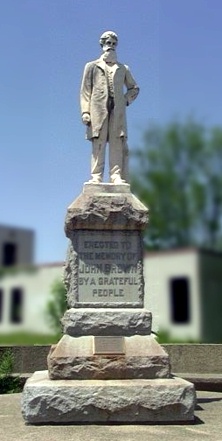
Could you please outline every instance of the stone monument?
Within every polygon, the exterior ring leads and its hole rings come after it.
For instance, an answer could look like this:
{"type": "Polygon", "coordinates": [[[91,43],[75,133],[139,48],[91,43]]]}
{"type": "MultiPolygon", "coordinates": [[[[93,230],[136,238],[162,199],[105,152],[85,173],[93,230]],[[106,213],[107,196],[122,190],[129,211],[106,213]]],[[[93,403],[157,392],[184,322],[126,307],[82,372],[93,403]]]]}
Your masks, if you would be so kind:
{"type": "MultiPolygon", "coordinates": [[[[68,208],[65,223],[65,230],[69,243],[64,279],[67,290],[68,308],[62,319],[63,336],[57,345],[52,346],[48,359],[48,371],[35,372],[25,385],[23,393],[22,410],[25,421],[30,424],[67,423],[161,423],[191,422],[194,418],[195,392],[193,384],[171,375],[169,357],[151,334],[152,314],[144,308],[143,248],[142,233],[148,221],[148,209],[130,192],[130,185],[126,183],[124,174],[126,157],[117,155],[116,163],[111,161],[110,176],[111,183],[102,183],[104,164],[99,160],[94,161],[99,137],[91,137],[93,146],[92,179],[84,185],[82,193],[68,208]]],[[[109,39],[109,46],[116,34],[108,32],[101,37],[102,45],[109,39]]],[[[92,130],[93,118],[92,114],[83,112],[89,125],[88,129],[92,130]]],[[[138,92],[138,88],[133,81],[132,89],[135,97],[138,92]]],[[[118,134],[123,147],[126,143],[126,137],[118,134]]],[[[110,149],[115,148],[116,143],[112,144],[106,134],[110,149]]],[[[128,77],[129,71],[123,70],[124,75],[128,77]]],[[[110,84],[115,83],[115,74],[110,84]]],[[[124,76],[123,84],[128,82],[124,76]]],[[[113,54],[110,60],[116,60],[113,54]]]]}

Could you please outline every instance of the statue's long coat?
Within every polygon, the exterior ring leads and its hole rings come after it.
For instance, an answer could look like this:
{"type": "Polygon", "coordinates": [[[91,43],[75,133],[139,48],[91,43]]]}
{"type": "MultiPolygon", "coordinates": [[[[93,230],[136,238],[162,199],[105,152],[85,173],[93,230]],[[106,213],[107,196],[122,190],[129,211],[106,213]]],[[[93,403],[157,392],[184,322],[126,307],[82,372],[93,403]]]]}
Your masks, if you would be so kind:
{"type": "MultiPolygon", "coordinates": [[[[103,123],[108,113],[107,109],[108,93],[108,86],[105,71],[105,63],[100,57],[100,59],[87,63],[85,67],[81,86],[80,99],[81,110],[82,114],[86,112],[90,114],[91,120],[91,124],[87,128],[86,138],[90,140],[94,137],[98,137],[103,123]]],[[[114,130],[117,137],[127,137],[126,110],[126,106],[130,104],[137,96],[139,92],[139,89],[127,65],[116,63],[114,67],[113,83],[114,93],[114,130]],[[124,87],[125,86],[126,90],[124,93],[124,87]]]]}

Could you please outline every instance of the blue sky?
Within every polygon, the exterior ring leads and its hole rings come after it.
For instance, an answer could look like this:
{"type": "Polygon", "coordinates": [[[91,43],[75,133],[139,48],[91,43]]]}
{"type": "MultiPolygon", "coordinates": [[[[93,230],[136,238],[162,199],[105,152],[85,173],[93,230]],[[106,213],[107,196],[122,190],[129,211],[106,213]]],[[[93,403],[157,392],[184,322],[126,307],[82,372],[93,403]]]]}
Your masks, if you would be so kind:
{"type": "Polygon", "coordinates": [[[174,118],[182,119],[191,114],[208,126],[221,124],[222,90],[221,84],[222,72],[222,28],[221,24],[222,10],[222,0],[91,0],[0,0],[0,55],[1,59],[0,86],[0,223],[31,228],[36,231],[36,263],[62,261],[65,257],[67,241],[63,232],[64,219],[67,206],[80,194],[84,182],[89,179],[91,144],[84,139],[84,127],[81,122],[79,104],[79,91],[82,74],[85,63],[98,57],[100,53],[98,41],[101,34],[109,28],[119,35],[118,60],[129,65],[141,89],[140,95],[128,110],[129,147],[133,148],[141,143],[143,132],[153,120],[163,125],[174,118]]]}

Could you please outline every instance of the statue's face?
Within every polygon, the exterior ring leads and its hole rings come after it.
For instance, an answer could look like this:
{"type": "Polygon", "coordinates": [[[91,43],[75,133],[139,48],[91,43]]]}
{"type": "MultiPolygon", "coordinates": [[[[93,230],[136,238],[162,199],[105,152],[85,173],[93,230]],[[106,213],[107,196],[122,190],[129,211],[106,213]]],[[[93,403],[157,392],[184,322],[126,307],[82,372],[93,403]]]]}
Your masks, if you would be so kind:
{"type": "Polygon", "coordinates": [[[111,51],[109,50],[113,50],[115,51],[117,45],[117,41],[110,36],[110,37],[107,38],[105,43],[102,48],[104,52],[111,51]]]}

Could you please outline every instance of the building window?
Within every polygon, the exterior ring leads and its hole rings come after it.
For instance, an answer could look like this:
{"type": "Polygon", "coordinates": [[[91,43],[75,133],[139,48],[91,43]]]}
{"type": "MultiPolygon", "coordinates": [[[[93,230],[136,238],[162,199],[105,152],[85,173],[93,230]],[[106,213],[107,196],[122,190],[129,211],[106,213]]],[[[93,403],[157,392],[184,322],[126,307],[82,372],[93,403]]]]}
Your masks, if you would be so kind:
{"type": "Polygon", "coordinates": [[[7,242],[3,244],[3,266],[11,266],[16,264],[17,262],[17,246],[15,243],[9,242],[7,242]]]}
{"type": "Polygon", "coordinates": [[[13,323],[21,323],[23,318],[23,290],[20,288],[13,288],[11,291],[11,304],[10,317],[10,321],[13,323]]]}
{"type": "Polygon", "coordinates": [[[181,324],[190,323],[190,294],[189,279],[186,277],[180,277],[178,278],[174,278],[170,279],[170,292],[171,314],[171,321],[174,323],[181,324]]]}
{"type": "Polygon", "coordinates": [[[2,321],[3,317],[3,289],[0,289],[0,322],[2,321]]]}

